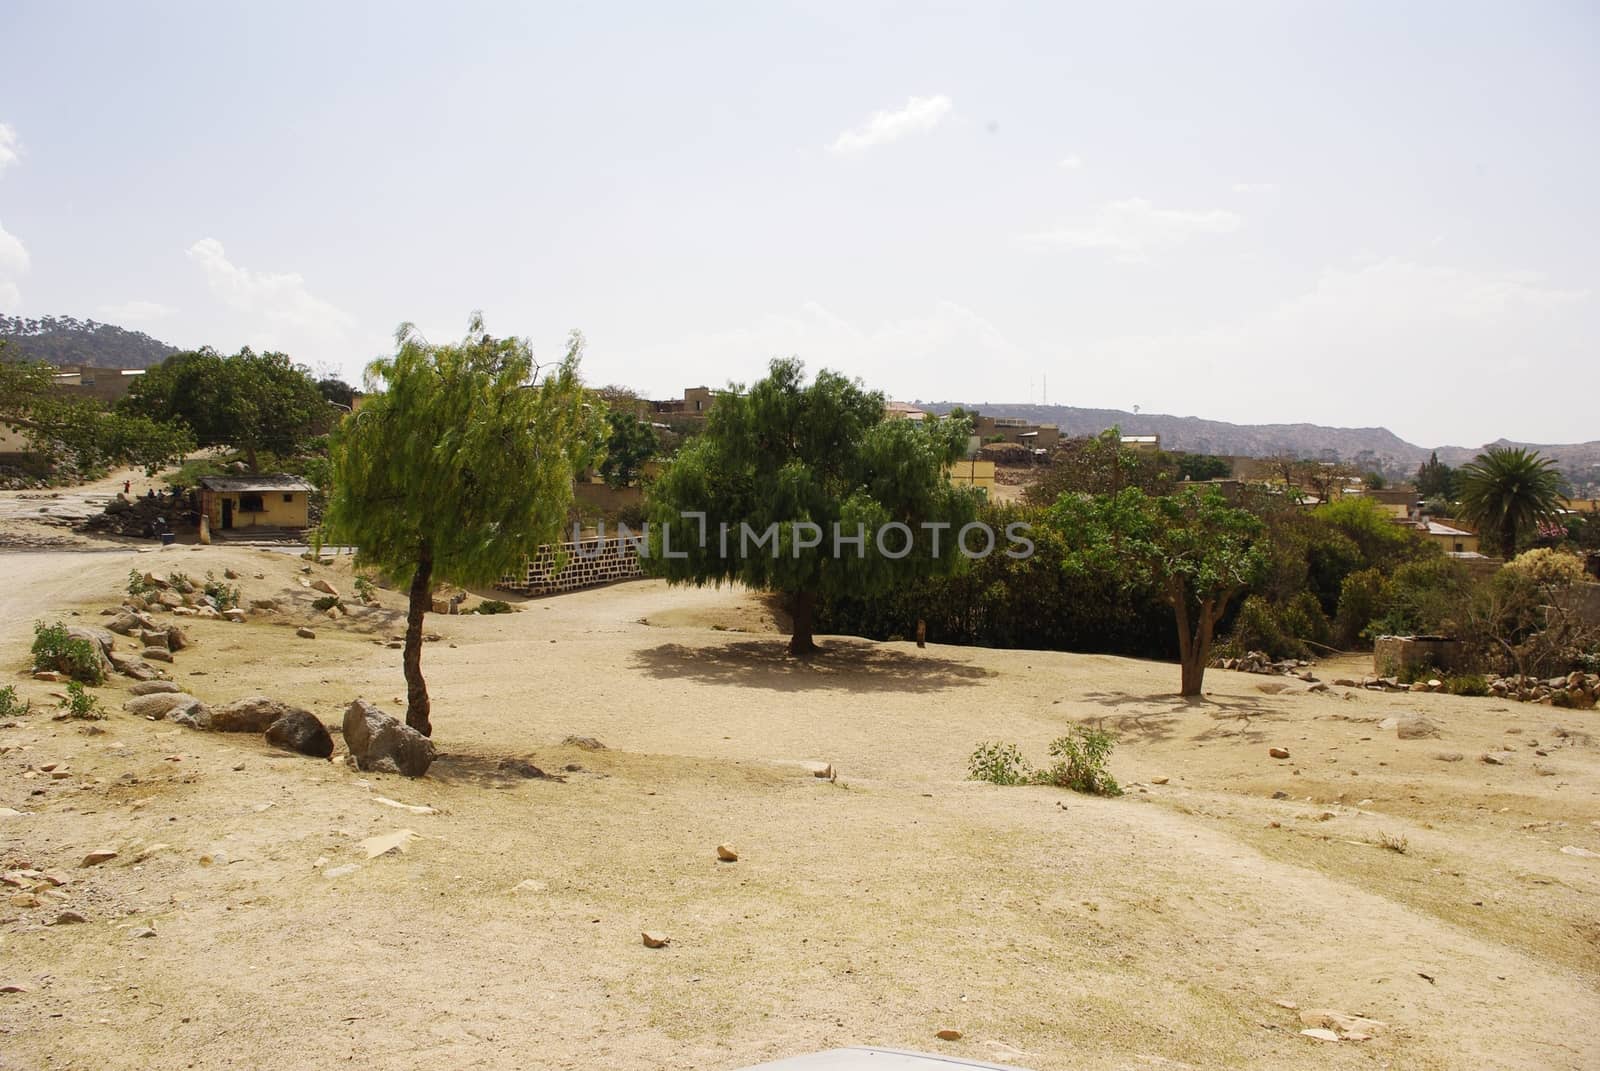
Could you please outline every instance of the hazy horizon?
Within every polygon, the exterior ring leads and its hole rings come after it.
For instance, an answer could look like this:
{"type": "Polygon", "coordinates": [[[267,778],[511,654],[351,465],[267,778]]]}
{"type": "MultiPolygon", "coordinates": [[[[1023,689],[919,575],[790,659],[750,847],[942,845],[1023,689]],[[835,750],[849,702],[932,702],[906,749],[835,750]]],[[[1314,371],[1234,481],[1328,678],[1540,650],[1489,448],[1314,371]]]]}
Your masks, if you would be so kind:
{"type": "Polygon", "coordinates": [[[1600,269],[1584,235],[1597,233],[1600,14],[1585,5],[1086,5],[813,5],[532,8],[518,6],[61,4],[20,2],[0,11],[0,32],[14,46],[0,75],[0,312],[95,317],[186,347],[275,349],[353,380],[406,320],[434,338],[458,336],[476,308],[494,333],[526,335],[549,360],[573,327],[587,334],[586,378],[672,398],[686,386],[755,380],[775,355],[846,372],[897,399],[996,397],[1225,421],[1386,428],[1417,446],[1600,439],[1591,406],[1564,403],[1599,387],[1600,269]]]}

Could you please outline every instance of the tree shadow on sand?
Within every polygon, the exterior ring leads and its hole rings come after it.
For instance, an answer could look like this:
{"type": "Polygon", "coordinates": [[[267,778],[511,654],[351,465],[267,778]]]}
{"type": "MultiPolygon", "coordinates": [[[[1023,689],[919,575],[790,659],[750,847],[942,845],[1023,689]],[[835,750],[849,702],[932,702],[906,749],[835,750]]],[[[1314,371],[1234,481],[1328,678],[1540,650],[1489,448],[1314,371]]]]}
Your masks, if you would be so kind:
{"type": "Polygon", "coordinates": [[[1113,708],[1113,712],[1094,718],[1081,719],[1122,735],[1137,736],[1146,742],[1160,742],[1176,737],[1180,715],[1205,714],[1212,724],[1190,738],[1199,741],[1235,736],[1251,739],[1259,734],[1250,725],[1255,718],[1267,719],[1270,712],[1248,700],[1224,700],[1207,697],[1185,697],[1175,694],[1139,695],[1123,692],[1092,692],[1082,697],[1083,701],[1113,708]]]}
{"type": "Polygon", "coordinates": [[[996,675],[993,671],[941,658],[888,649],[873,644],[830,639],[815,655],[803,659],[790,656],[782,640],[772,639],[696,647],[670,643],[637,652],[635,666],[657,679],[687,679],[701,683],[784,691],[835,690],[858,692],[926,693],[961,686],[972,686],[996,675]]]}
{"type": "Polygon", "coordinates": [[[440,753],[429,768],[426,776],[446,784],[465,784],[477,787],[505,789],[537,780],[563,782],[567,779],[559,768],[545,769],[520,756],[502,756],[457,752],[440,753]]]}

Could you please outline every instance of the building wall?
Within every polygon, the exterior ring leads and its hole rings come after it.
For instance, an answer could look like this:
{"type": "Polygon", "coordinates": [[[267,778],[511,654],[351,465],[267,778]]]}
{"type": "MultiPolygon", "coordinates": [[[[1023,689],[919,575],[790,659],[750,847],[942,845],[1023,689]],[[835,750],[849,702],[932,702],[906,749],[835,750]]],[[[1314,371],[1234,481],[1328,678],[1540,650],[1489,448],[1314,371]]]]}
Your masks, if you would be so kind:
{"type": "Polygon", "coordinates": [[[1455,669],[1462,658],[1461,642],[1457,640],[1431,637],[1385,636],[1376,639],[1374,645],[1374,669],[1378,676],[1399,676],[1408,668],[1425,666],[1440,670],[1455,669]]]}
{"type": "Polygon", "coordinates": [[[994,461],[976,460],[964,460],[957,462],[946,472],[950,483],[957,486],[970,486],[979,488],[992,497],[996,481],[996,465],[994,461]]]}
{"type": "Polygon", "coordinates": [[[543,545],[520,574],[507,574],[496,586],[502,589],[532,595],[552,594],[586,588],[643,576],[637,548],[633,542],[619,540],[614,533],[609,533],[603,544],[596,539],[585,539],[581,545],[570,541],[543,545]]]}
{"type": "Polygon", "coordinates": [[[260,511],[244,512],[239,504],[248,494],[202,491],[202,508],[207,515],[213,531],[222,531],[223,511],[222,501],[227,498],[233,502],[233,529],[256,527],[305,528],[309,526],[309,495],[303,491],[267,491],[259,493],[262,507],[260,511]]]}
{"type": "Polygon", "coordinates": [[[1446,552],[1480,552],[1480,539],[1477,534],[1451,535],[1438,534],[1418,531],[1420,535],[1437,544],[1446,552]]]}

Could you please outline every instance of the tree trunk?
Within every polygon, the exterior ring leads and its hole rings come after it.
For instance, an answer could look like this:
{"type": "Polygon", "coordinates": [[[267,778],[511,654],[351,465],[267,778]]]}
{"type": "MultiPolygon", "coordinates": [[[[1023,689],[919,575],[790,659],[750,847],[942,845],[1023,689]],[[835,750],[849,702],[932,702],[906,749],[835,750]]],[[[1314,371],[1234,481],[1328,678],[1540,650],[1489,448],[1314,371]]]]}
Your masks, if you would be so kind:
{"type": "Polygon", "coordinates": [[[256,448],[250,444],[244,447],[246,455],[246,462],[252,474],[259,473],[258,461],[256,448]]]}
{"type": "Polygon", "coordinates": [[[424,617],[432,605],[431,575],[433,565],[430,545],[425,540],[419,545],[417,566],[410,588],[403,662],[408,698],[406,721],[409,726],[426,736],[431,736],[431,706],[421,668],[424,617]]]}
{"type": "Polygon", "coordinates": [[[790,654],[805,657],[818,650],[814,642],[815,595],[811,592],[794,593],[791,600],[792,634],[788,649],[790,654]]]}
{"type": "Polygon", "coordinates": [[[1508,516],[1502,524],[1500,534],[1501,554],[1504,561],[1509,562],[1514,558],[1516,545],[1517,527],[1513,520],[1508,516]]]}

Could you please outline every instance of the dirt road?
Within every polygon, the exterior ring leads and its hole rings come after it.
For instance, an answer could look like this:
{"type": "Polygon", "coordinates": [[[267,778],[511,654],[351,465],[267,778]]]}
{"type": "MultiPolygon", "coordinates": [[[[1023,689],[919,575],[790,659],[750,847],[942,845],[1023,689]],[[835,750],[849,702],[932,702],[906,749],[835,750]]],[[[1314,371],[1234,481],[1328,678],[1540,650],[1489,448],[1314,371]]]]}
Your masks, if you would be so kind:
{"type": "MultiPolygon", "coordinates": [[[[738,591],[679,591],[644,581],[524,604],[514,616],[430,618],[425,656],[441,758],[420,782],[269,751],[257,738],[196,733],[121,713],[121,684],[99,689],[113,716],[90,728],[36,710],[0,730],[0,808],[0,865],[59,872],[65,883],[48,896],[7,887],[0,915],[0,1000],[0,1067],[730,1068],[831,1045],[875,1043],[1043,1068],[1582,1068],[1600,1066],[1600,859],[1561,850],[1600,852],[1600,714],[1435,695],[1388,695],[1213,671],[1205,703],[1178,701],[1176,667],[1111,658],[836,641],[811,665],[786,659],[764,603],[738,591]],[[1111,765],[1129,795],[1097,800],[1042,787],[1001,788],[965,780],[966,758],[980,740],[1013,740],[1035,759],[1074,722],[1100,723],[1120,734],[1111,765]],[[1322,1008],[1381,1021],[1367,1041],[1320,1041],[1300,1033],[1322,1008]],[[404,852],[367,859],[362,840],[408,828],[419,835],[404,852]],[[1414,712],[1436,723],[1438,737],[1400,740],[1388,718],[1414,712]],[[507,762],[529,762],[560,779],[524,779],[507,762]],[[813,778],[802,760],[832,762],[838,781],[813,778]],[[643,948],[644,928],[670,935],[666,949],[643,948]],[[598,737],[605,751],[563,744],[568,735],[598,737]],[[95,867],[77,865],[102,846],[119,855],[95,867]],[[720,842],[737,846],[737,863],[716,861],[720,842]],[[65,909],[88,921],[47,926],[65,909]]],[[[246,598],[291,594],[298,609],[241,623],[196,621],[172,676],[210,703],[262,692],[311,708],[333,725],[357,694],[399,712],[398,595],[384,593],[388,613],[333,622],[312,615],[299,559],[233,547],[0,555],[0,663],[21,694],[48,705],[51,687],[23,676],[31,622],[110,606],[130,569],[240,571],[246,598]]],[[[314,572],[349,590],[348,560],[314,572]]]]}

